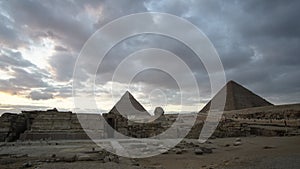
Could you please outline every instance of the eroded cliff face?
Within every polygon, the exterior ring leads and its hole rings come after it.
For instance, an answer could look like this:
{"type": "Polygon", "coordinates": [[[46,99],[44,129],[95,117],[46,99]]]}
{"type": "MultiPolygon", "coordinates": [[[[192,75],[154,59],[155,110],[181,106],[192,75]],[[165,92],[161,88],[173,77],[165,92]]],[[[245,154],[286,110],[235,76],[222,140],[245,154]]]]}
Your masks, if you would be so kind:
{"type": "Polygon", "coordinates": [[[20,114],[4,113],[0,118],[0,141],[5,142],[3,141],[10,142],[8,141],[13,141],[19,138],[20,134],[22,133],[28,128],[27,123],[28,118],[27,118],[25,114],[20,114]]]}

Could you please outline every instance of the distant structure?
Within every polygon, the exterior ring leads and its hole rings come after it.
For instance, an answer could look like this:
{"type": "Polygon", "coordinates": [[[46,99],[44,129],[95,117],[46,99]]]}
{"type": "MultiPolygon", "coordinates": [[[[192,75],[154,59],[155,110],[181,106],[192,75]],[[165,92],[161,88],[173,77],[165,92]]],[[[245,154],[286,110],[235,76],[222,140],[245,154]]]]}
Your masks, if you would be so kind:
{"type": "MultiPolygon", "coordinates": [[[[224,108],[224,111],[237,110],[256,107],[267,106],[274,105],[246,88],[239,84],[234,81],[229,81],[206,105],[200,112],[208,112],[211,106],[211,102],[214,101],[214,103],[218,103],[218,100],[222,99],[226,93],[226,100],[224,108]]],[[[218,105],[215,105],[214,108],[218,108],[218,105]]]]}
{"type": "Polygon", "coordinates": [[[164,115],[164,111],[162,107],[156,107],[154,111],[154,115],[159,117],[160,116],[164,115]]]}
{"type": "Polygon", "coordinates": [[[124,135],[129,136],[140,138],[145,138],[154,133],[164,131],[159,121],[160,119],[164,118],[163,109],[160,107],[161,115],[157,120],[143,125],[143,122],[147,122],[152,119],[156,118],[150,114],[133,96],[130,92],[126,91],[124,95],[120,99],[111,110],[107,113],[102,114],[108,124],[109,125],[105,125],[105,132],[107,133],[107,137],[110,138],[115,137],[116,130],[124,135]],[[145,132],[145,128],[147,131],[149,132],[145,132]]]}
{"type": "Polygon", "coordinates": [[[125,93],[115,105],[109,112],[111,114],[115,114],[124,116],[128,118],[133,117],[133,118],[139,116],[150,116],[150,115],[147,111],[133,96],[129,91],[126,91],[125,93]]]}

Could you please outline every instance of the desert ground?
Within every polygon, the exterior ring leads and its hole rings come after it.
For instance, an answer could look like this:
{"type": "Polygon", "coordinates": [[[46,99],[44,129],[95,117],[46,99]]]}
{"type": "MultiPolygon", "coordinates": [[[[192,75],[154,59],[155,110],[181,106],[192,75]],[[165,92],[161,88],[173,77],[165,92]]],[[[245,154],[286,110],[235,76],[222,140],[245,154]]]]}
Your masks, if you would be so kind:
{"type": "Polygon", "coordinates": [[[105,151],[94,143],[86,140],[58,141],[13,142],[0,144],[0,169],[30,168],[39,169],[93,169],[97,168],[102,169],[125,168],[178,169],[188,168],[189,169],[199,169],[220,168],[231,169],[254,168],[263,169],[267,168],[272,169],[284,169],[282,168],[297,169],[300,165],[299,156],[300,158],[300,136],[286,137],[266,137],[250,136],[252,137],[230,138],[225,138],[209,139],[206,143],[201,144],[195,140],[187,139],[183,141],[178,145],[167,152],[153,157],[137,159],[132,159],[116,156],[112,154],[107,155],[105,151]],[[200,148],[204,148],[203,154],[195,154],[195,149],[200,148]],[[234,145],[237,141],[241,143],[237,145],[234,145]]]}

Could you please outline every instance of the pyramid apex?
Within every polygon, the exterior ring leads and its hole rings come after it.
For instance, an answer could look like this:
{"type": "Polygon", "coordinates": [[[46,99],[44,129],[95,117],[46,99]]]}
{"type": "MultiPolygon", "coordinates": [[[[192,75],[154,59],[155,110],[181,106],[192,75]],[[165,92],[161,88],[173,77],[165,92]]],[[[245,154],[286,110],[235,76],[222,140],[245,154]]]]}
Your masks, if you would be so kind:
{"type": "Polygon", "coordinates": [[[239,84],[237,82],[233,80],[230,80],[226,83],[229,84],[239,84]]]}
{"type": "Polygon", "coordinates": [[[120,99],[114,106],[110,111],[109,113],[111,112],[120,113],[123,115],[138,115],[142,114],[146,115],[150,115],[146,110],[134,97],[131,93],[127,90],[122,96],[120,99]],[[120,111],[122,112],[119,112],[120,111]]]}
{"type": "Polygon", "coordinates": [[[125,96],[129,96],[128,97],[133,95],[127,90],[125,90],[127,91],[123,94],[121,98],[125,96]]]}

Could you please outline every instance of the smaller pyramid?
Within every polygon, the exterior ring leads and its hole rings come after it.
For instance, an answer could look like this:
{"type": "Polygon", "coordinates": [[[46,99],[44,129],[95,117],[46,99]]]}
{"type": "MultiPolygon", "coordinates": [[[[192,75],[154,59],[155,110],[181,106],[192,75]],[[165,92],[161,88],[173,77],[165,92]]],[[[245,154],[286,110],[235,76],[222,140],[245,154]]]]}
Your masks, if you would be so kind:
{"type": "Polygon", "coordinates": [[[261,97],[257,95],[241,85],[233,81],[229,81],[212,99],[212,100],[208,102],[200,112],[208,112],[211,106],[211,102],[213,101],[215,105],[214,106],[215,110],[217,108],[222,109],[222,106],[218,106],[218,100],[220,100],[225,97],[226,97],[225,105],[223,110],[225,111],[236,110],[255,107],[267,106],[274,105],[269,102],[261,97]]]}
{"type": "Polygon", "coordinates": [[[131,116],[150,116],[150,115],[147,111],[133,96],[129,91],[126,91],[125,93],[115,105],[109,112],[110,113],[121,115],[126,117],[131,116]]]}

